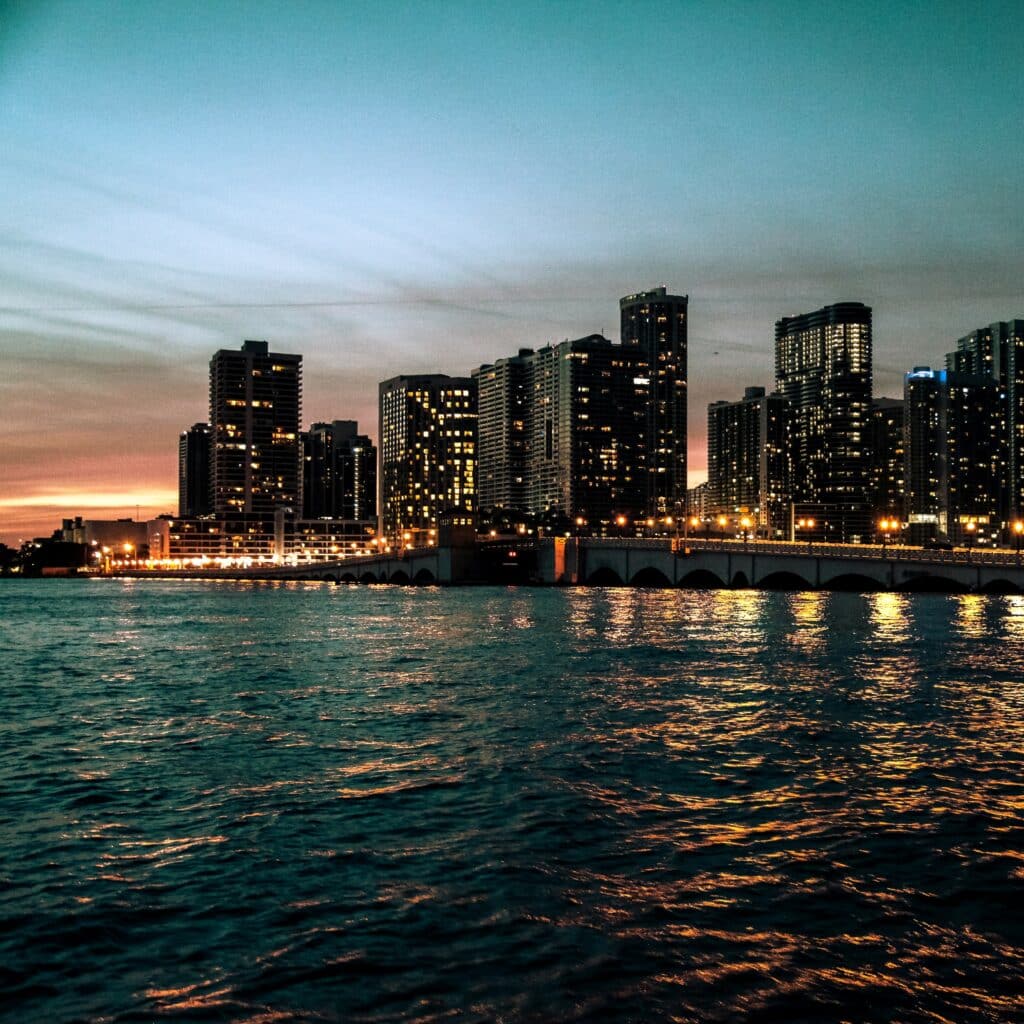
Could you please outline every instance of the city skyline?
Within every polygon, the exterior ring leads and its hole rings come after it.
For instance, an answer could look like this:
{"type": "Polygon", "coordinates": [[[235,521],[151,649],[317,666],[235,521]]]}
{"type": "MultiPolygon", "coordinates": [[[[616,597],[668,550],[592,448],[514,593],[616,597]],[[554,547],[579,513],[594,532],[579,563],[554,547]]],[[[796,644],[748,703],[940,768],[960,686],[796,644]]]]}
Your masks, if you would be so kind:
{"type": "Polygon", "coordinates": [[[731,6],[618,5],[453,9],[426,16],[411,7],[359,14],[317,3],[283,14],[257,4],[251,17],[226,9],[40,3],[6,7],[0,35],[0,126],[10,143],[0,179],[13,202],[0,222],[0,343],[6,372],[0,386],[0,536],[9,543],[42,531],[62,514],[154,514],[176,508],[174,446],[181,429],[206,417],[204,379],[210,352],[255,337],[307,361],[304,426],[340,415],[374,425],[377,382],[399,373],[463,373],[519,350],[598,332],[614,338],[617,298],[660,283],[689,296],[689,482],[705,478],[706,404],[772,381],[772,326],[780,317],[850,299],[874,308],[875,396],[899,396],[904,371],[940,360],[967,331],[1020,315],[1023,243],[1019,216],[1017,112],[1021,70],[1002,60],[970,75],[964,58],[1017,36],[1023,17],[1014,5],[989,5],[972,15],[940,3],[925,10],[834,8],[826,22],[812,5],[731,6]],[[134,416],[141,427],[130,440],[113,438],[116,425],[134,416]],[[644,61],[622,59],[625,39],[644,61]],[[978,160],[998,141],[999,160],[978,160]]]}

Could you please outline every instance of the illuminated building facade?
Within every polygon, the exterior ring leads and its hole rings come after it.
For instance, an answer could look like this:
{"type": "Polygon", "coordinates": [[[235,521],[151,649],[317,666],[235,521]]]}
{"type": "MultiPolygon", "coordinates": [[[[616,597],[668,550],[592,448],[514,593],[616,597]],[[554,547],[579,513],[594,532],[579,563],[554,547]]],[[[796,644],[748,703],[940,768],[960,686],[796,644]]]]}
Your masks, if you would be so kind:
{"type": "Polygon", "coordinates": [[[345,520],[376,520],[377,496],[377,450],[367,436],[359,434],[357,421],[338,420],[330,423],[316,423],[301,435],[303,514],[306,519],[334,518],[345,520]]]}
{"type": "Polygon", "coordinates": [[[529,404],[528,400],[532,350],[522,348],[518,354],[478,368],[472,374],[477,386],[478,418],[478,505],[481,510],[501,508],[521,511],[527,509],[528,499],[529,446],[528,425],[529,404]]]}
{"type": "Polygon", "coordinates": [[[904,399],[879,398],[872,401],[869,432],[870,465],[869,474],[869,498],[872,516],[876,520],[889,517],[901,519],[904,513],[905,480],[904,399]]]}
{"type": "Polygon", "coordinates": [[[955,544],[995,541],[1001,533],[1007,458],[1005,392],[991,377],[918,367],[905,376],[905,456],[906,512],[911,541],[918,542],[937,536],[946,537],[955,544]]]}
{"type": "Polygon", "coordinates": [[[301,519],[282,507],[271,517],[256,515],[229,515],[212,518],[177,518],[164,522],[167,532],[166,558],[183,566],[223,564],[297,563],[338,559],[375,553],[379,550],[375,543],[376,525],[374,521],[358,521],[335,519],[301,519]]]}
{"type": "Polygon", "coordinates": [[[870,456],[868,432],[872,395],[872,309],[860,303],[833,304],[807,314],[782,318],[775,325],[776,391],[788,398],[792,408],[793,500],[799,504],[816,507],[822,539],[851,542],[865,537],[871,528],[868,495],[870,456]]]}
{"type": "Polygon", "coordinates": [[[634,377],[647,381],[648,392],[645,413],[643,458],[634,458],[634,469],[645,473],[645,515],[656,517],[675,516],[685,512],[687,481],[687,348],[688,296],[668,295],[664,286],[620,299],[620,338],[623,347],[633,349],[638,357],[634,377]]]}
{"type": "Polygon", "coordinates": [[[272,516],[277,507],[297,507],[302,499],[299,484],[299,430],[301,407],[302,355],[270,353],[266,341],[245,341],[241,350],[219,350],[210,362],[210,421],[213,437],[211,482],[213,506],[216,515],[251,515],[272,516]]]}
{"type": "Polygon", "coordinates": [[[791,482],[790,451],[790,403],[784,396],[776,394],[767,395],[763,387],[745,388],[744,399],[735,402],[719,401],[708,406],[708,482],[707,507],[711,514],[751,514],[765,537],[787,536],[791,482]]]}
{"type": "MultiPolygon", "coordinates": [[[[709,490],[707,480],[687,490],[687,516],[703,519],[710,514],[710,504],[708,498],[709,490]]],[[[685,525],[689,528],[689,524],[685,525]]]]}
{"type": "Polygon", "coordinates": [[[1007,446],[1007,470],[1003,516],[1006,522],[1024,516],[1024,318],[998,322],[971,332],[958,340],[956,350],[946,357],[946,368],[952,371],[985,376],[998,383],[1004,393],[1007,446]]]}
{"type": "Polygon", "coordinates": [[[477,408],[475,379],[442,375],[395,376],[379,385],[380,462],[379,471],[381,533],[394,543],[425,546],[435,539],[439,517],[444,513],[472,523],[477,507],[477,408]]]}
{"type": "Polygon", "coordinates": [[[626,516],[631,523],[647,514],[648,484],[644,460],[649,388],[645,360],[635,347],[618,346],[599,334],[543,347],[529,357],[527,427],[529,444],[527,510],[542,520],[563,525],[579,520],[593,533],[605,533],[619,516],[626,516]]]}
{"type": "Polygon", "coordinates": [[[209,423],[199,423],[179,435],[178,466],[178,515],[193,517],[212,514],[213,508],[211,497],[211,456],[212,434],[209,423]]]}

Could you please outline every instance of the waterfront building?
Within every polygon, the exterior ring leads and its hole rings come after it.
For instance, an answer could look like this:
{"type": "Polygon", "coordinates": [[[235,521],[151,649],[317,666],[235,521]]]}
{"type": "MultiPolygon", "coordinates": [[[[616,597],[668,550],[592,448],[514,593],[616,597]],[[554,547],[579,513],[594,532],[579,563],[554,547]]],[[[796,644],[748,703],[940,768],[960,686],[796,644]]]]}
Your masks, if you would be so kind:
{"type": "Polygon", "coordinates": [[[904,399],[878,398],[872,402],[870,417],[869,436],[870,463],[868,491],[872,515],[877,529],[878,520],[885,518],[902,518],[904,512],[905,484],[904,399]]]}
{"type": "Polygon", "coordinates": [[[748,387],[740,401],[718,401],[708,406],[708,478],[706,508],[711,515],[750,515],[763,535],[770,537],[788,536],[790,489],[790,403],[784,396],[777,394],[768,395],[763,387],[748,387]]]}
{"type": "Polygon", "coordinates": [[[303,514],[306,519],[334,518],[344,520],[375,520],[377,496],[377,450],[368,436],[359,434],[357,421],[337,420],[330,423],[314,423],[309,431],[301,433],[303,514]]]}
{"type": "MultiPolygon", "coordinates": [[[[480,490],[488,499],[480,508],[521,510],[529,520],[548,530],[606,533],[625,515],[631,530],[646,518],[647,500],[645,456],[649,379],[645,358],[637,346],[626,347],[597,334],[545,346],[535,351],[523,348],[517,356],[478,368],[473,375],[478,384],[480,473],[487,482],[480,490]]],[[[615,525],[618,534],[625,526],[615,525]]]]}
{"type": "Polygon", "coordinates": [[[793,500],[799,504],[816,508],[821,539],[852,542],[866,537],[870,530],[870,512],[867,500],[870,461],[868,427],[872,394],[872,309],[860,303],[846,302],[830,305],[810,313],[780,318],[775,327],[776,390],[790,400],[792,411],[793,500]]]}
{"type": "Polygon", "coordinates": [[[212,462],[211,479],[213,510],[219,516],[270,516],[280,507],[297,508],[302,498],[299,483],[299,429],[301,409],[302,355],[271,353],[266,341],[246,341],[240,350],[219,350],[210,362],[210,423],[212,434],[212,462]]]}
{"type": "Polygon", "coordinates": [[[436,541],[438,519],[444,513],[454,514],[457,519],[473,523],[477,506],[476,451],[476,380],[435,374],[398,376],[379,384],[379,511],[382,534],[396,544],[427,545],[436,541]]]}
{"type": "Polygon", "coordinates": [[[165,520],[137,521],[131,518],[111,520],[87,519],[77,516],[64,519],[58,536],[63,542],[83,545],[88,549],[89,565],[94,568],[119,563],[123,564],[167,557],[168,538],[165,520]]]}
{"type": "Polygon", "coordinates": [[[687,490],[686,505],[689,517],[703,520],[710,512],[710,504],[708,496],[709,489],[708,482],[705,481],[687,490]]]}
{"type": "Polygon", "coordinates": [[[532,349],[520,349],[518,354],[478,368],[472,374],[477,386],[478,420],[478,507],[489,512],[495,509],[523,511],[528,507],[529,437],[529,384],[533,353],[532,349]]]}
{"type": "Polygon", "coordinates": [[[992,377],[919,367],[905,376],[905,465],[906,511],[911,540],[918,542],[942,536],[957,544],[997,542],[1002,528],[1007,454],[1005,423],[1005,392],[992,377]]]}
{"type": "Polygon", "coordinates": [[[1019,318],[1005,322],[996,322],[971,332],[958,340],[956,350],[946,356],[946,369],[958,372],[983,375],[998,383],[1004,393],[1007,448],[1005,499],[1002,515],[1007,522],[1024,516],[1024,319],[1019,318]]]}
{"type": "Polygon", "coordinates": [[[636,359],[634,377],[647,388],[642,459],[637,455],[631,468],[645,474],[645,515],[658,518],[684,514],[687,483],[687,346],[688,296],[670,295],[663,286],[620,299],[620,339],[623,347],[635,350],[636,359]]]}
{"type": "Polygon", "coordinates": [[[209,423],[198,423],[180,434],[178,452],[178,515],[194,517],[212,514],[213,508],[211,497],[211,453],[212,433],[209,423]]]}
{"type": "Polygon", "coordinates": [[[619,345],[598,334],[543,347],[529,357],[528,464],[527,509],[537,518],[559,528],[571,525],[604,534],[624,516],[631,528],[647,515],[648,482],[644,460],[649,385],[643,356],[636,348],[619,345]]]}
{"type": "Polygon", "coordinates": [[[324,561],[377,553],[376,521],[331,519],[304,520],[289,509],[281,508],[271,517],[252,515],[228,515],[211,518],[172,518],[162,522],[167,535],[164,557],[175,563],[210,566],[216,563],[249,564],[324,561]]]}

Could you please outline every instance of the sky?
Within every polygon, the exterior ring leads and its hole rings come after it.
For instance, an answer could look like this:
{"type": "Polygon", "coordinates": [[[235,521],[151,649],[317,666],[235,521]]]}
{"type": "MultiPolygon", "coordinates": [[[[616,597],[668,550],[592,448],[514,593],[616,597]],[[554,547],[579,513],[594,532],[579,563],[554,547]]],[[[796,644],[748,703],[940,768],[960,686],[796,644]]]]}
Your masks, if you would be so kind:
{"type": "Polygon", "coordinates": [[[874,308],[875,395],[900,395],[904,370],[938,363],[967,330],[1024,313],[1024,64],[1012,55],[1024,27],[1020,3],[515,3],[53,2],[0,2],[0,542],[49,533],[63,516],[102,517],[176,512],[177,434],[207,416],[209,358],[252,337],[304,356],[303,421],[354,419],[375,437],[377,382],[401,372],[462,373],[517,350],[598,331],[618,339],[618,297],[659,284],[689,296],[690,482],[704,479],[706,404],[772,381],[774,320],[838,301],[864,301],[874,308]]]}

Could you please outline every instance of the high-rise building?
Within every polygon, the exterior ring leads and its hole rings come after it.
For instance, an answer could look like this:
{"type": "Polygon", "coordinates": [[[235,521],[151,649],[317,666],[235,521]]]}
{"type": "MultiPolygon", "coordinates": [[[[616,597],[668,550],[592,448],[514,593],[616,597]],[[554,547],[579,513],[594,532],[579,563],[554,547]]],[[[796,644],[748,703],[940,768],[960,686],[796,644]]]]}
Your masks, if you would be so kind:
{"type": "Polygon", "coordinates": [[[301,433],[302,464],[303,515],[307,519],[327,518],[349,520],[368,520],[376,518],[377,485],[376,481],[377,451],[368,436],[358,434],[358,425],[356,421],[337,420],[330,423],[314,423],[309,431],[301,433]]]}
{"type": "Polygon", "coordinates": [[[793,499],[803,507],[815,506],[822,538],[836,541],[852,541],[865,537],[871,527],[867,499],[870,459],[868,429],[872,392],[872,309],[860,303],[847,302],[827,306],[811,313],[779,319],[775,329],[776,390],[790,400],[793,419],[793,499]]]}
{"type": "Polygon", "coordinates": [[[301,407],[301,355],[270,353],[266,341],[245,341],[241,350],[219,350],[210,362],[210,421],[213,434],[212,473],[213,507],[217,515],[242,513],[268,517],[279,507],[298,508],[301,498],[299,483],[299,430],[301,407]]]}
{"type": "Polygon", "coordinates": [[[649,385],[643,356],[636,347],[617,345],[600,335],[594,335],[543,347],[528,358],[528,470],[527,509],[535,516],[555,521],[582,520],[592,532],[604,532],[622,515],[632,523],[647,515],[648,481],[644,461],[649,385]]]}
{"type": "Polygon", "coordinates": [[[890,517],[901,517],[904,513],[905,485],[905,465],[904,414],[905,404],[904,399],[879,398],[873,401],[871,406],[869,436],[870,464],[868,492],[872,515],[875,520],[890,517]]]}
{"type": "Polygon", "coordinates": [[[687,481],[687,332],[688,296],[668,295],[664,286],[621,298],[621,346],[637,350],[640,357],[635,374],[638,381],[646,381],[648,393],[645,421],[643,461],[637,458],[633,469],[645,472],[646,514],[655,518],[685,513],[687,481]]]}
{"type": "Polygon", "coordinates": [[[790,402],[780,394],[767,395],[763,387],[747,387],[742,400],[714,402],[708,408],[708,483],[706,507],[710,514],[749,514],[755,518],[758,528],[770,537],[785,535],[788,530],[790,491],[790,402]]]}
{"type": "Polygon", "coordinates": [[[906,512],[912,541],[922,541],[936,535],[947,537],[956,544],[997,539],[1002,528],[1007,454],[1005,392],[992,377],[919,367],[905,376],[905,464],[906,512]]]}
{"type": "Polygon", "coordinates": [[[392,378],[379,384],[380,465],[379,476],[380,499],[379,506],[382,534],[393,542],[423,546],[436,534],[440,517],[456,526],[472,522],[477,508],[476,449],[476,382],[471,378],[455,378],[444,375],[411,375],[392,378]]]}
{"type": "Polygon", "coordinates": [[[197,517],[211,514],[213,510],[211,495],[211,447],[212,435],[209,423],[198,423],[179,435],[178,462],[178,515],[184,517],[197,517]]]}
{"type": "Polygon", "coordinates": [[[1024,515],[1024,318],[997,322],[971,332],[958,340],[956,350],[946,357],[946,369],[963,373],[983,375],[997,382],[1005,393],[1007,441],[1007,474],[1005,492],[1005,505],[1001,514],[1006,522],[1024,515]]]}
{"type": "Polygon", "coordinates": [[[522,511],[527,510],[529,442],[528,431],[529,389],[532,349],[521,349],[516,356],[499,359],[495,363],[479,367],[473,374],[477,387],[478,417],[478,505],[481,510],[504,509],[522,511]]]}

